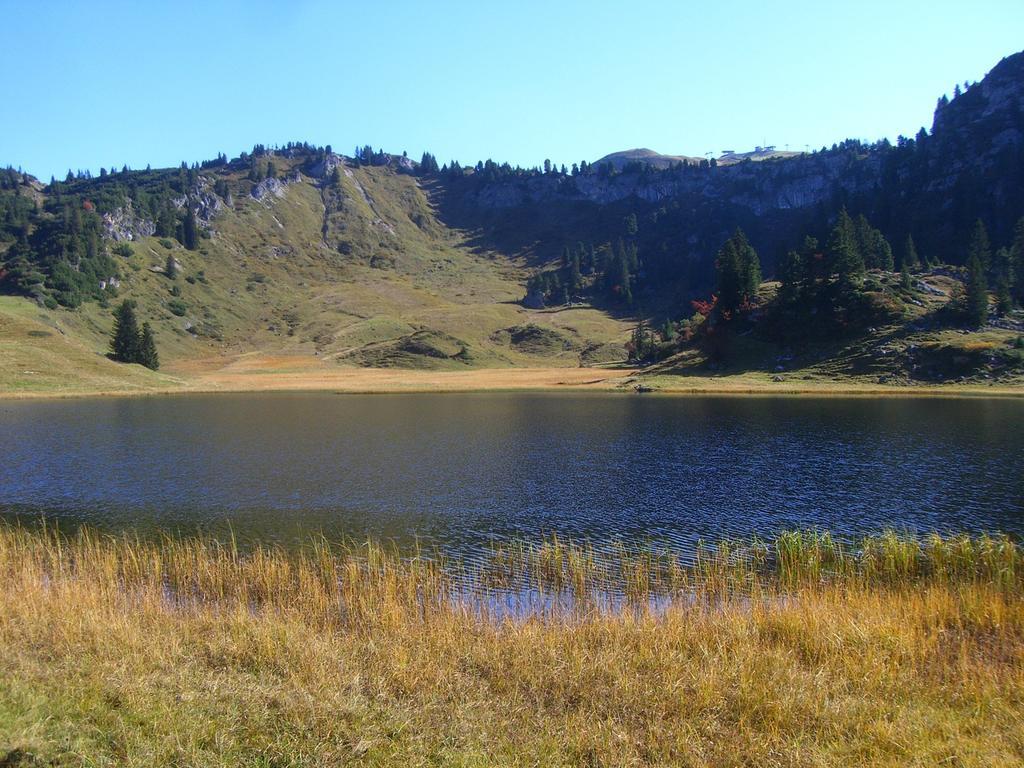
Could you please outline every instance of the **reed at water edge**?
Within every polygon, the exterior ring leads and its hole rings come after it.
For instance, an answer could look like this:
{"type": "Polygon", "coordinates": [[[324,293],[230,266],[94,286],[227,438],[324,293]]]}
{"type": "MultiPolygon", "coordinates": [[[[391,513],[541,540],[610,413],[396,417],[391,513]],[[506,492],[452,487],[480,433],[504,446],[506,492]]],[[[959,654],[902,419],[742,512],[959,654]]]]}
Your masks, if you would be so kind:
{"type": "Polygon", "coordinates": [[[912,537],[891,532],[847,542],[823,532],[786,532],[769,541],[724,541],[686,553],[623,542],[608,545],[559,539],[497,543],[470,563],[374,543],[338,545],[319,538],[297,548],[247,547],[209,537],[149,537],[0,525],[0,759],[42,765],[321,765],[326,764],[657,765],[1019,764],[1024,761],[1024,549],[1005,535],[912,537]]]}

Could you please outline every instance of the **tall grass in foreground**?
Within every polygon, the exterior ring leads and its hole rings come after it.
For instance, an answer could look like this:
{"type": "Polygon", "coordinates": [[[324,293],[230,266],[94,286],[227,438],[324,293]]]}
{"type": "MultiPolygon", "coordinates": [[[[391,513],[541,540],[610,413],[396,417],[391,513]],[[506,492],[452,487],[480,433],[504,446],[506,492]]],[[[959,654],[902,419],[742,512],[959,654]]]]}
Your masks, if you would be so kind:
{"type": "Polygon", "coordinates": [[[500,544],[471,564],[374,545],[333,545],[321,540],[297,550],[257,547],[241,551],[229,542],[198,538],[146,540],[85,530],[73,535],[0,525],[0,763],[72,765],[906,765],[1024,765],[1024,563],[1021,546],[1004,536],[908,538],[891,533],[846,543],[824,533],[788,533],[768,542],[723,542],[680,557],[679,553],[623,543],[603,547],[558,539],[500,544]]]}

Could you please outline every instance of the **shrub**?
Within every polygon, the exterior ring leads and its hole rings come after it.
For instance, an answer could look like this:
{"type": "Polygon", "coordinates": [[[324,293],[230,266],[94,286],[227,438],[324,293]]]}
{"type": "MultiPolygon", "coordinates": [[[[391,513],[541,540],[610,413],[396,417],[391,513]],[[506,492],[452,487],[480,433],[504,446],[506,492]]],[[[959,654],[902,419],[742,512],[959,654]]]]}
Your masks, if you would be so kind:
{"type": "Polygon", "coordinates": [[[175,316],[184,316],[188,309],[188,305],[180,299],[175,298],[168,302],[168,308],[175,316]]]}

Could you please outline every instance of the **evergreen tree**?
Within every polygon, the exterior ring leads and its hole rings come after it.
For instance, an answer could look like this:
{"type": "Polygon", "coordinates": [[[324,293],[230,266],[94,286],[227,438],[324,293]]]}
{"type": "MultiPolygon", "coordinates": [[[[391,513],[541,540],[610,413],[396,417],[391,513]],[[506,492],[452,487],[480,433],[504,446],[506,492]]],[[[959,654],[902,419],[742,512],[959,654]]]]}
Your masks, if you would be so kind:
{"type": "Polygon", "coordinates": [[[172,280],[176,279],[178,270],[176,260],[173,254],[168,254],[165,263],[165,275],[172,280]]]}
{"type": "Polygon", "coordinates": [[[1020,217],[1015,227],[1013,240],[1010,250],[1011,274],[1011,295],[1016,302],[1024,305],[1024,217],[1020,217]]]}
{"type": "Polygon", "coordinates": [[[155,234],[159,237],[174,237],[177,225],[175,214],[169,205],[165,205],[159,213],[155,223],[155,234]]]}
{"type": "Polygon", "coordinates": [[[997,283],[996,300],[996,311],[1001,318],[1011,311],[1013,303],[1008,282],[1004,278],[997,283]]]}
{"type": "Polygon", "coordinates": [[[159,367],[159,360],[156,348],[154,336],[149,323],[145,322],[143,325],[141,335],[139,339],[139,346],[137,362],[152,370],[157,370],[159,367]]]}
{"type": "Polygon", "coordinates": [[[424,152],[418,170],[419,174],[423,176],[436,175],[439,171],[438,165],[435,157],[430,152],[424,152]]]}
{"type": "Polygon", "coordinates": [[[742,277],[742,289],[746,300],[756,295],[761,283],[762,276],[759,258],[755,249],[751,246],[742,229],[738,228],[733,236],[742,277]]]}
{"type": "Polygon", "coordinates": [[[829,271],[837,276],[840,296],[847,297],[856,292],[860,285],[860,281],[865,271],[865,266],[856,244],[854,225],[845,208],[843,208],[836,223],[831,232],[826,249],[826,255],[829,271]]]}
{"type": "Polygon", "coordinates": [[[140,347],[140,336],[133,302],[126,299],[121,304],[114,312],[114,322],[110,347],[112,358],[117,361],[128,363],[138,362],[140,347]]]}
{"type": "Polygon", "coordinates": [[[579,251],[574,251],[572,255],[569,270],[569,283],[571,291],[577,291],[580,287],[582,283],[581,266],[580,255],[579,251]]]}
{"type": "Polygon", "coordinates": [[[908,269],[915,269],[920,266],[920,262],[912,235],[908,234],[905,242],[901,260],[901,267],[905,267],[908,269]]]}
{"type": "Polygon", "coordinates": [[[964,317],[967,323],[974,327],[979,327],[986,322],[988,314],[988,302],[987,285],[984,267],[976,251],[971,255],[967,268],[968,272],[966,284],[966,292],[964,298],[964,317]]]}
{"type": "Polygon", "coordinates": [[[725,316],[731,317],[739,308],[743,300],[744,292],[744,276],[734,239],[730,237],[718,252],[715,262],[717,291],[718,300],[716,306],[725,316]]]}
{"type": "Polygon", "coordinates": [[[991,258],[990,243],[986,227],[982,221],[978,219],[975,224],[968,249],[967,260],[968,266],[974,258],[980,263],[983,271],[987,273],[990,266],[991,258]]]}
{"type": "Polygon", "coordinates": [[[186,204],[186,213],[183,225],[183,244],[186,249],[195,251],[198,247],[198,225],[195,213],[190,204],[186,204]]]}
{"type": "Polygon", "coordinates": [[[902,289],[908,291],[910,290],[912,286],[911,277],[908,266],[904,262],[900,272],[900,284],[902,289]]]}
{"type": "Polygon", "coordinates": [[[794,250],[790,250],[781,261],[778,268],[778,276],[780,281],[779,300],[784,306],[796,303],[800,296],[800,286],[804,271],[803,259],[800,253],[794,250]]]}
{"type": "Polygon", "coordinates": [[[715,263],[718,301],[716,306],[729,317],[737,312],[744,303],[756,294],[761,281],[761,270],[758,256],[741,229],[737,229],[718,252],[715,263]]]}
{"type": "Polygon", "coordinates": [[[1008,289],[1012,282],[1013,274],[1013,259],[1008,248],[1002,247],[996,250],[992,258],[990,273],[994,283],[998,285],[1005,283],[1008,289]]]}
{"type": "Polygon", "coordinates": [[[630,345],[633,359],[640,361],[646,360],[653,355],[656,349],[656,344],[644,320],[642,318],[638,323],[633,332],[630,345]]]}

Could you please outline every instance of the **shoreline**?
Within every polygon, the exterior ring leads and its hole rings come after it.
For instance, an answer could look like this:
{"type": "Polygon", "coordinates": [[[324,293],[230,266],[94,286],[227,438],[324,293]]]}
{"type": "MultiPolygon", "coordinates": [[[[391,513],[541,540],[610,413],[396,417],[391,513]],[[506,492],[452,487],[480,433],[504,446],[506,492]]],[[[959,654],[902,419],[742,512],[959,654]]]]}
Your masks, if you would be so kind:
{"type": "Polygon", "coordinates": [[[182,385],[119,389],[91,388],[0,390],[0,402],[72,399],[188,395],[285,393],[320,393],[372,395],[407,394],[536,393],[564,392],[687,397],[758,397],[1017,398],[1024,397],[1024,386],[994,384],[989,386],[949,384],[912,386],[897,386],[851,381],[777,382],[763,381],[749,374],[713,377],[658,374],[658,381],[650,381],[638,369],[548,368],[477,369],[468,371],[427,371],[407,369],[357,368],[332,371],[275,372],[263,373],[217,371],[211,374],[183,375],[169,371],[182,385]],[[639,382],[653,389],[639,394],[633,388],[639,382]]]}

